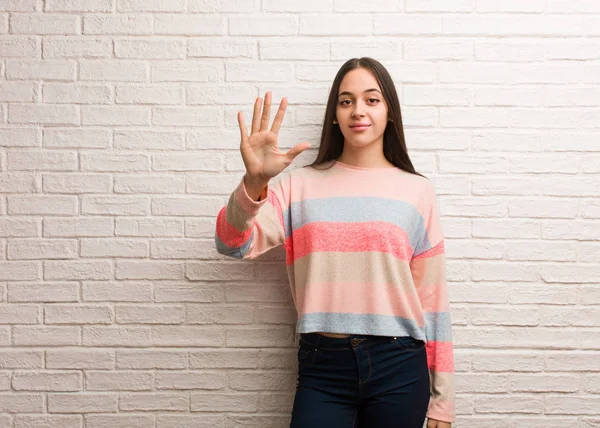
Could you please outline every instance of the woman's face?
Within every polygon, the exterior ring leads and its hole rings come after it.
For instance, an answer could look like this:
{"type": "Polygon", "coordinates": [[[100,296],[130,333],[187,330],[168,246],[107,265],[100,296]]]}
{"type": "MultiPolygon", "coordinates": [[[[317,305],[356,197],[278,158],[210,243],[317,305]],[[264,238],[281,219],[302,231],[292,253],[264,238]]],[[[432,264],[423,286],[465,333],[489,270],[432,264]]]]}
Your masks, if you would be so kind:
{"type": "Polygon", "coordinates": [[[344,144],[349,144],[356,147],[362,147],[377,142],[383,143],[383,136],[388,120],[388,108],[377,81],[370,71],[363,68],[358,68],[346,73],[340,85],[336,109],[336,118],[344,138],[344,144]]]}

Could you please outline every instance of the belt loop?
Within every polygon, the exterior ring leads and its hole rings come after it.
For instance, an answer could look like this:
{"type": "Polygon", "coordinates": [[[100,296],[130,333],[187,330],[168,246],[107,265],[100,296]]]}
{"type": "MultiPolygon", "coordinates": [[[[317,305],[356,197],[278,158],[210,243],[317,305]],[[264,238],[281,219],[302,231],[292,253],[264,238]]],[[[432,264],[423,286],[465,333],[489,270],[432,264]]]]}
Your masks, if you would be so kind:
{"type": "Polygon", "coordinates": [[[316,334],[317,340],[317,342],[315,346],[316,348],[315,350],[319,348],[320,346],[320,341],[322,336],[320,334],[316,334]]]}

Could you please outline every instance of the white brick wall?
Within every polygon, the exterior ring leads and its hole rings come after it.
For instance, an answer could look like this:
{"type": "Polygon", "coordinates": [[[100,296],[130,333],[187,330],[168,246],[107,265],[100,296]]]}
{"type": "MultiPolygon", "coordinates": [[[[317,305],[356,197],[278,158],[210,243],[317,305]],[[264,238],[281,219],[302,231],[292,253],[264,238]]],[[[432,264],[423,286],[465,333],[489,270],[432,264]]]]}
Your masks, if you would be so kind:
{"type": "MultiPolygon", "coordinates": [[[[0,0],[0,428],[88,428],[287,427],[295,383],[294,313],[280,250],[254,263],[241,263],[216,254],[213,240],[215,216],[243,174],[235,115],[241,109],[249,120],[253,98],[271,88],[277,100],[288,95],[290,105],[280,140],[283,148],[308,139],[316,149],[327,91],[338,67],[350,57],[368,55],[381,60],[391,71],[400,93],[409,151],[417,169],[433,179],[438,193],[447,245],[458,390],[458,428],[570,428],[600,425],[600,53],[600,2],[587,0],[383,0],[370,4],[353,0],[0,0]]],[[[298,164],[311,160],[313,149],[298,164]]]]}

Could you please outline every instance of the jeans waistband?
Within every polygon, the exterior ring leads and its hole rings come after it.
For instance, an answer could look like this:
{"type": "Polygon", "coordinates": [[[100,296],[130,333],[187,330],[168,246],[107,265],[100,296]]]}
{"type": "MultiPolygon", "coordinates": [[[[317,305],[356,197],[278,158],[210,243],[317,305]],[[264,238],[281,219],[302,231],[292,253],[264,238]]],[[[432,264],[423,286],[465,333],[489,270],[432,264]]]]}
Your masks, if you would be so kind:
{"type": "Polygon", "coordinates": [[[315,348],[324,347],[332,349],[348,349],[352,348],[352,343],[368,341],[369,342],[390,341],[394,339],[393,337],[384,336],[362,335],[351,335],[346,338],[337,338],[325,336],[318,333],[300,333],[300,342],[315,348]]]}

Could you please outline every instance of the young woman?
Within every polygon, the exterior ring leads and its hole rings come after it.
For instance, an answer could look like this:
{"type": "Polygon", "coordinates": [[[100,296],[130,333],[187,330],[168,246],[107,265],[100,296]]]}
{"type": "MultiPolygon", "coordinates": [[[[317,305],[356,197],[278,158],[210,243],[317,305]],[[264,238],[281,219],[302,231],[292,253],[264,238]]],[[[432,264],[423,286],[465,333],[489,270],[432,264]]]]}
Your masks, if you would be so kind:
{"type": "Polygon", "coordinates": [[[310,165],[280,174],[310,144],[302,142],[283,154],[278,148],[278,134],[288,102],[283,98],[270,130],[271,92],[255,102],[250,136],[242,113],[237,113],[241,134],[241,153],[247,172],[218,216],[215,240],[219,253],[241,259],[251,259],[278,245],[284,245],[292,294],[298,314],[297,331],[300,335],[298,354],[298,382],[291,419],[291,428],[421,428],[427,416],[427,428],[448,428],[455,419],[454,366],[450,314],[446,287],[444,242],[434,188],[428,179],[416,172],[407,153],[397,92],[388,71],[373,58],[348,60],[336,74],[328,100],[317,159],[310,165]]]}

